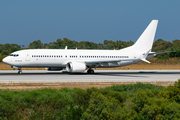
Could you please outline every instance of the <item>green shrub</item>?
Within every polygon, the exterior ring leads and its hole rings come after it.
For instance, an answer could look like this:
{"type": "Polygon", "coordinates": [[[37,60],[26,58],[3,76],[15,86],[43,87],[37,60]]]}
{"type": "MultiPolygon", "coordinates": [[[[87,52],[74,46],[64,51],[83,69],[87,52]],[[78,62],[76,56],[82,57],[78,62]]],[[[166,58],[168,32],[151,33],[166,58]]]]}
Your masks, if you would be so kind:
{"type": "Polygon", "coordinates": [[[1,53],[1,55],[9,55],[11,53],[7,50],[3,50],[1,53]]]}
{"type": "Polygon", "coordinates": [[[76,88],[72,89],[64,88],[59,90],[53,89],[49,89],[26,91],[18,91],[0,90],[0,119],[78,119],[76,120],[83,119],[118,119],[175,119],[180,119],[180,80],[175,82],[174,86],[170,86],[166,88],[161,86],[154,86],[156,85],[138,83],[133,85],[118,85],[100,89],[94,88],[82,89],[76,88]]]}
{"type": "Polygon", "coordinates": [[[0,55],[0,62],[2,62],[2,60],[8,55],[0,55]]]}

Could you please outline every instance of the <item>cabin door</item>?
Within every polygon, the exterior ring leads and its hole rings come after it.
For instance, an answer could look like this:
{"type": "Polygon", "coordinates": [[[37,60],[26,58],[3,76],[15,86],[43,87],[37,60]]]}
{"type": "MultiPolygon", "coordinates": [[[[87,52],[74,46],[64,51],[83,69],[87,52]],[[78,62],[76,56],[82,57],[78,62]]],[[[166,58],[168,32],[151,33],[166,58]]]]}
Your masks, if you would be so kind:
{"type": "Polygon", "coordinates": [[[26,52],[25,55],[25,59],[26,61],[30,61],[30,56],[29,52],[26,52]]]}
{"type": "Polygon", "coordinates": [[[134,58],[136,59],[136,53],[133,53],[134,58]]]}

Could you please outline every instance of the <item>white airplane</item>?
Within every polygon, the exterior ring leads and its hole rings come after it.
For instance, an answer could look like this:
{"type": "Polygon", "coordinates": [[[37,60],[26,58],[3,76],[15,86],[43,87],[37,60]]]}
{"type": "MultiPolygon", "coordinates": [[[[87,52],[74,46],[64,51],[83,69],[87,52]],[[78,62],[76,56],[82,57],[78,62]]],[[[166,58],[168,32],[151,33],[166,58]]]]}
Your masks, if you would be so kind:
{"type": "Polygon", "coordinates": [[[9,65],[13,68],[19,69],[18,74],[22,74],[22,72],[21,68],[26,67],[35,67],[39,68],[44,67],[48,70],[51,71],[56,71],[61,70],[65,67],[68,72],[83,72],[87,69],[87,73],[94,73],[93,67],[94,68],[100,68],[119,67],[128,65],[133,64],[144,61],[145,62],[150,63],[147,59],[148,59],[157,55],[155,54],[161,54],[159,53],[151,52],[152,47],[156,30],[158,22],[158,20],[152,20],[151,22],[139,38],[135,44],[129,47],[119,50],[87,50],[81,49],[82,50],[72,49],[67,49],[67,45],[65,49],[34,49],[22,50],[14,52],[5,58],[4,57],[3,62],[9,65]]]}

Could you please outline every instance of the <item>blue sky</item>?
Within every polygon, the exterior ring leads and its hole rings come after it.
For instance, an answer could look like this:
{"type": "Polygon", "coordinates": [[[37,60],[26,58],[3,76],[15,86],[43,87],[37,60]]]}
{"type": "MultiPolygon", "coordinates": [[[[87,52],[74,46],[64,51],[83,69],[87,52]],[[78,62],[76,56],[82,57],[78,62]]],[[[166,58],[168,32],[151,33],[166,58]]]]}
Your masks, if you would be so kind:
{"type": "Polygon", "coordinates": [[[49,43],[55,41],[59,38],[68,38],[72,40],[81,41],[89,41],[99,43],[101,43],[105,40],[120,40],[127,41],[131,40],[135,42],[147,26],[151,21],[153,19],[158,19],[159,21],[158,28],[156,34],[155,40],[160,38],[169,41],[180,39],[180,14],[179,16],[180,8],[180,1],[178,0],[170,1],[166,0],[110,0],[50,0],[7,0],[2,0],[0,3],[0,44],[11,43],[15,43],[21,45],[28,45],[35,40],[39,39],[44,43],[49,43]]]}

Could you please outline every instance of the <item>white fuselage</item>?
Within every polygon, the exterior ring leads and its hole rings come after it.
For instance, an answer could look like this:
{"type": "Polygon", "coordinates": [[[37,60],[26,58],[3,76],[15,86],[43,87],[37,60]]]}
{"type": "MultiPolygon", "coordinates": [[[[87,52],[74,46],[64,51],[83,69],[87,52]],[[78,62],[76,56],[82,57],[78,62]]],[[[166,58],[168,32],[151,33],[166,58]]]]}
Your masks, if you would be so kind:
{"type": "MultiPolygon", "coordinates": [[[[30,49],[28,50],[23,50],[12,53],[10,56],[6,57],[3,61],[8,64],[12,66],[21,67],[66,67],[66,64],[73,61],[87,63],[88,66],[88,63],[86,62],[99,62],[101,63],[95,67],[116,67],[123,66],[140,62],[138,59],[137,52],[136,54],[132,52],[126,53],[120,51],[122,50],[81,50],[61,49],[30,49]],[[133,61],[124,61],[122,60],[133,59],[133,61]],[[113,62],[113,61],[118,61],[120,62],[113,62]],[[103,63],[103,62],[100,61],[107,61],[103,63]],[[112,61],[112,62],[108,62],[109,61],[111,61],[112,61]]],[[[89,64],[90,66],[94,64],[89,64]]]]}

